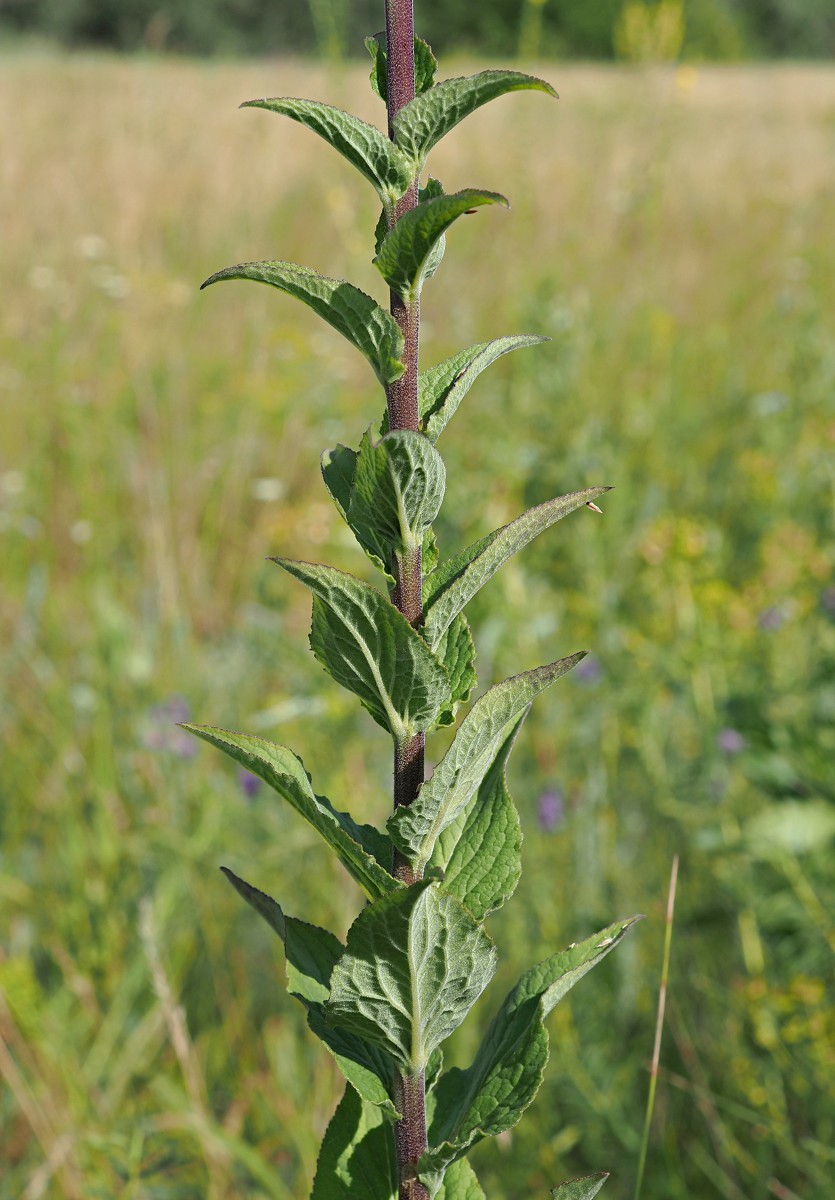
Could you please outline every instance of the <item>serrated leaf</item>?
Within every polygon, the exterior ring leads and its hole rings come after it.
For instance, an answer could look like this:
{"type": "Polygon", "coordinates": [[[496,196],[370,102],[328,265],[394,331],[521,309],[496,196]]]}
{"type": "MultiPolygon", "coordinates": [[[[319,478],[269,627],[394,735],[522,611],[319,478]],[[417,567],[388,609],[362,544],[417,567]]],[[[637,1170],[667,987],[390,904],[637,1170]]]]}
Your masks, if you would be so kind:
{"type": "Polygon", "coordinates": [[[319,1154],[311,1196],[312,1200],[398,1200],[398,1172],[393,1128],[385,1119],[378,1108],[363,1102],[349,1085],[326,1131],[319,1154]]]}
{"type": "Polygon", "coordinates": [[[394,139],[397,146],[421,166],[429,150],[464,118],[490,100],[507,93],[522,90],[539,90],[556,98],[556,93],[550,84],[540,79],[516,71],[498,70],[487,70],[470,77],[448,79],[437,84],[405,105],[396,115],[393,122],[394,139]]]}
{"type": "Polygon", "coordinates": [[[508,723],[515,720],[533,699],[581,660],[587,652],[580,652],[566,658],[507,679],[487,691],[475,704],[465,718],[445,756],[411,805],[397,810],[389,819],[387,827],[395,844],[420,872],[432,855],[437,838],[464,810],[481,783],[505,737],[508,723]]]}
{"type": "Polygon", "coordinates": [[[347,950],[334,968],[327,1010],[330,1021],[385,1049],[409,1075],[424,1069],[433,1050],[459,1025],[492,976],[495,969],[496,952],[489,937],[453,896],[444,893],[436,881],[425,880],[367,907],[352,925],[347,938],[347,950]]]}
{"type": "Polygon", "coordinates": [[[498,204],[509,208],[506,198],[497,193],[474,189],[467,189],[448,195],[442,195],[422,201],[415,208],[404,213],[390,229],[383,241],[374,263],[390,287],[408,304],[419,298],[430,256],[437,242],[457,218],[479,207],[498,204]]]}
{"type": "Polygon", "coordinates": [[[478,683],[474,664],[476,653],[469,626],[463,614],[459,614],[444,633],[435,651],[436,656],[443,665],[449,678],[451,691],[449,704],[443,707],[436,718],[436,725],[451,725],[454,720],[459,704],[467,701],[473,688],[478,683]]]}
{"type": "Polygon", "coordinates": [[[543,1018],[567,991],[618,945],[628,928],[639,918],[635,917],[613,924],[592,937],[556,954],[524,974],[508,995],[488,1028],[473,1064],[465,1070],[454,1068],[444,1074],[436,1085],[434,1115],[429,1135],[429,1148],[419,1164],[419,1176],[433,1190],[444,1169],[485,1136],[493,1136],[513,1126],[532,1101],[540,1085],[548,1056],[548,1037],[543,1018]]]}
{"type": "Polygon", "coordinates": [[[357,458],[357,452],[341,444],[323,451],[320,460],[321,471],[325,485],[342,518],[347,522],[357,458]]]}
{"type": "Polygon", "coordinates": [[[383,386],[398,379],[405,372],[405,364],[401,361],[404,347],[403,337],[393,317],[366,294],[347,282],[327,277],[297,264],[281,261],[269,261],[237,264],[215,273],[202,284],[201,289],[222,280],[247,279],[271,285],[305,303],[348,340],[368,361],[383,386]]]}
{"type": "Polygon", "coordinates": [[[326,566],[275,558],[277,564],[303,583],[314,593],[313,618],[310,642],[315,656],[338,683],[355,693],[376,721],[399,741],[429,727],[449,699],[450,685],[443,667],[408,621],[376,589],[348,574],[326,566]]]}
{"type": "Polygon", "coordinates": [[[506,765],[511,750],[529,708],[513,724],[502,742],[472,802],[439,836],[428,864],[428,868],[438,868],[443,872],[445,889],[458,897],[477,920],[483,920],[487,914],[500,908],[514,891],[520,877],[522,833],[518,814],[506,787],[506,765]]]}
{"type": "Polygon", "coordinates": [[[436,1200],[485,1200],[484,1193],[472,1167],[466,1159],[462,1158],[450,1165],[446,1172],[436,1195],[436,1200]]]}
{"type": "MultiPolygon", "coordinates": [[[[387,100],[387,39],[385,33],[379,33],[373,36],[365,38],[364,43],[373,60],[370,78],[372,89],[386,104],[387,100]]],[[[430,47],[422,38],[414,37],[415,93],[419,95],[433,86],[438,63],[430,47]]]]}
{"type": "Polygon", "coordinates": [[[333,967],[345,950],[340,942],[329,932],[286,915],[274,899],[241,879],[227,868],[222,867],[224,874],[243,899],[253,907],[280,937],[285,948],[285,967],[289,992],[305,1004],[309,1028],[329,1049],[346,1078],[368,1102],[380,1108],[390,1120],[398,1120],[399,1114],[392,1098],[395,1090],[395,1076],[391,1058],[377,1047],[368,1045],[348,1031],[331,1027],[325,1021],[323,1005],[330,993],[330,980],[333,967]]]}
{"type": "Polygon", "coordinates": [[[257,736],[204,726],[185,724],[184,728],[223,751],[249,771],[262,779],[312,825],[370,899],[375,899],[397,889],[399,885],[387,869],[380,865],[380,860],[391,862],[391,846],[387,838],[373,827],[357,825],[348,814],[336,810],[328,799],[314,793],[310,779],[301,760],[287,748],[257,736]]]}
{"type": "Polygon", "coordinates": [[[418,379],[418,403],[422,430],[434,444],[480,373],[500,357],[513,350],[547,342],[549,338],[537,335],[511,335],[471,346],[421,373],[418,379]]]}
{"type": "Polygon", "coordinates": [[[287,97],[277,97],[246,101],[241,107],[258,108],[284,115],[297,122],[319,135],[371,182],[383,203],[390,206],[407,191],[414,178],[414,166],[378,128],[338,108],[319,102],[287,97]]]}
{"type": "Polygon", "coordinates": [[[439,510],[445,490],[446,473],[442,458],[422,434],[403,430],[390,433],[374,444],[368,432],[364,435],[356,461],[347,521],[362,545],[391,568],[394,557],[413,551],[422,545],[424,535],[439,510]]]}
{"type": "Polygon", "coordinates": [[[586,489],[557,498],[531,509],[450,561],[442,564],[426,582],[423,634],[433,650],[451,621],[507,560],[558,520],[610,489],[604,486],[586,489]]]}
{"type": "Polygon", "coordinates": [[[579,1178],[562,1183],[550,1193],[554,1200],[592,1200],[599,1192],[609,1176],[606,1171],[588,1176],[579,1178]]]}

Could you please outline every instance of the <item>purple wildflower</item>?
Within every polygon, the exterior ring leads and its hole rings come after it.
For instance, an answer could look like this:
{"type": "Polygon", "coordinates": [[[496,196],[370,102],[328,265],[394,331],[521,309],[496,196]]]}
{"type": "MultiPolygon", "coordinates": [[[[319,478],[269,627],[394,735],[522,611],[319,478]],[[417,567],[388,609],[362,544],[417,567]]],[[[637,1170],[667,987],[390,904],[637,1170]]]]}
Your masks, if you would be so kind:
{"type": "Polygon", "coordinates": [[[746,744],[745,739],[740,732],[732,728],[724,728],[717,733],[716,743],[719,748],[727,754],[732,755],[739,753],[744,749],[746,744]]]}
{"type": "Polygon", "coordinates": [[[599,680],[603,673],[601,665],[599,661],[596,657],[590,655],[585,657],[577,666],[574,671],[575,677],[584,683],[589,684],[595,683],[599,680]]]}
{"type": "Polygon", "coordinates": [[[197,741],[192,735],[177,726],[190,718],[190,707],[188,702],[182,695],[176,694],[165,701],[150,708],[147,715],[147,724],[143,736],[144,744],[148,749],[166,751],[186,760],[193,758],[198,749],[197,741]]]}
{"type": "Polygon", "coordinates": [[[260,789],[262,782],[260,778],[243,767],[239,767],[237,774],[237,778],[240,789],[246,799],[250,800],[254,798],[260,789]]]}
{"type": "Polygon", "coordinates": [[[559,789],[549,789],[542,793],[538,802],[538,826],[544,832],[553,832],[565,822],[565,802],[563,794],[559,789]]]}
{"type": "Polygon", "coordinates": [[[767,608],[759,614],[758,621],[760,629],[766,632],[771,632],[780,628],[784,623],[786,619],[786,615],[784,611],[781,607],[775,605],[767,608]]]}

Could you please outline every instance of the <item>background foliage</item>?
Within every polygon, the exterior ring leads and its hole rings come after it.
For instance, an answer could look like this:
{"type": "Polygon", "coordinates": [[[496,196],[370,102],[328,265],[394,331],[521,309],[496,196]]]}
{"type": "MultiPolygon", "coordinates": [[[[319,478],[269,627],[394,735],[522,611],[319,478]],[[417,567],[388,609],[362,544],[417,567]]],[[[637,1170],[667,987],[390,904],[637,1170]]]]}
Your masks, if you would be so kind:
{"type": "MultiPolygon", "coordinates": [[[[466,398],[470,410],[445,435],[450,488],[438,535],[451,552],[544,498],[596,482],[615,484],[602,516],[574,513],[505,568],[473,606],[482,683],[587,646],[595,655],[538,702],[513,757],[511,787],[523,813],[525,870],[516,903],[491,923],[504,967],[454,1051],[464,1064],[503,989],[528,964],[620,915],[643,909],[649,917],[550,1019],[556,1052],[543,1089],[519,1130],[474,1157],[490,1197],[544,1196],[558,1179],[610,1166],[612,1200],[630,1197],[645,1100],[670,856],[683,854],[666,1036],[646,1200],[825,1196],[835,1140],[832,881],[835,622],[833,507],[835,246],[831,236],[835,80],[821,68],[682,68],[677,71],[562,68],[553,78],[563,97],[557,108],[511,96],[442,144],[432,163],[449,191],[468,182],[509,191],[513,212],[481,212],[456,231],[455,253],[425,291],[424,362],[507,331],[551,334],[552,344],[503,358],[466,398]]],[[[0,533],[3,545],[0,821],[0,1197],[66,1200],[305,1196],[340,1082],[281,985],[274,942],[216,871],[223,862],[310,918],[345,934],[360,896],[293,814],[174,725],[184,718],[262,732],[299,750],[322,790],[361,819],[381,820],[389,805],[389,742],[348,695],[330,687],[305,647],[310,603],[264,556],[321,557],[358,573],[365,565],[318,480],[318,452],[378,417],[379,401],[360,356],[293,302],[242,284],[199,295],[196,286],[220,262],[288,254],[385,295],[368,250],[377,215],[369,190],[304,131],[236,104],[274,91],[322,98],[381,120],[363,71],[28,55],[2,62],[2,186],[0,533]]]]}
{"type": "MultiPolygon", "coordinates": [[[[680,51],[688,58],[718,59],[768,55],[825,57],[835,53],[835,12],[829,0],[518,0],[481,0],[476,20],[469,0],[421,0],[419,18],[422,33],[440,54],[452,50],[507,55],[515,50],[524,56],[607,58],[624,50],[617,33],[628,11],[638,9],[653,23],[662,9],[673,9],[682,30],[680,51]]],[[[203,54],[285,53],[318,49],[332,55],[362,55],[362,38],[381,24],[379,0],[308,0],[304,3],[274,0],[89,0],[0,0],[0,30],[41,33],[70,45],[100,45],[126,50],[149,48],[203,54]]]]}

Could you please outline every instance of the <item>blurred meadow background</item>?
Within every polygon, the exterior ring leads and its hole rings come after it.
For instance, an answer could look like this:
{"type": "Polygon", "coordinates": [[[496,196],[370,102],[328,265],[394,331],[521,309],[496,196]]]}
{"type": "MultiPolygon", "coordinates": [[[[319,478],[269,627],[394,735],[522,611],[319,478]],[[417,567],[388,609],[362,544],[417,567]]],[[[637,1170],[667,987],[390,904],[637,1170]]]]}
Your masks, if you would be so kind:
{"type": "MultiPolygon", "coordinates": [[[[472,1157],[490,1200],[543,1196],[563,1178],[608,1168],[608,1200],[631,1198],[646,1101],[671,858],[681,853],[667,1020],[644,1200],[806,1200],[826,1194],[835,1169],[835,1013],[833,1009],[835,780],[835,469],[835,75],[830,64],[573,65],[523,60],[560,90],[559,105],[533,95],[509,96],[473,116],[434,152],[430,166],[449,191],[473,185],[507,192],[513,211],[481,213],[451,230],[445,264],[424,292],[423,360],[428,366],[467,344],[514,332],[547,333],[550,344],[502,358],[477,384],[442,440],[450,484],[437,532],[449,554],[537,502],[590,484],[613,483],[601,518],[581,509],[511,562],[470,607],[482,686],[583,647],[593,654],[537,703],[514,753],[509,781],[526,829],[523,882],[491,927],[502,957],[498,977],[453,1045],[452,1061],[466,1063],[503,991],[527,965],[618,917],[642,910],[649,919],[554,1012],[548,1078],[520,1127],[472,1157]]],[[[265,556],[318,558],[363,575],[365,562],[328,500],[317,470],[321,448],[357,439],[381,411],[381,394],[362,359],[304,308],[267,289],[237,284],[198,293],[211,271],[240,260],[290,257],[387,299],[371,260],[374,193],[325,145],[292,123],[236,106],[254,95],[288,94],[323,99],[381,123],[384,114],[359,63],[118,56],[24,42],[5,47],[0,72],[0,227],[2,231],[0,530],[3,545],[0,842],[0,1199],[291,1200],[307,1195],[320,1138],[342,1085],[283,986],[280,947],[218,874],[223,862],[301,915],[345,935],[360,895],[284,804],[175,726],[185,719],[263,733],[301,754],[319,791],[364,820],[384,821],[390,784],[390,745],[350,696],[329,683],[305,646],[310,602],[265,556]]],[[[483,67],[485,62],[442,59],[442,77],[483,67]]]]}

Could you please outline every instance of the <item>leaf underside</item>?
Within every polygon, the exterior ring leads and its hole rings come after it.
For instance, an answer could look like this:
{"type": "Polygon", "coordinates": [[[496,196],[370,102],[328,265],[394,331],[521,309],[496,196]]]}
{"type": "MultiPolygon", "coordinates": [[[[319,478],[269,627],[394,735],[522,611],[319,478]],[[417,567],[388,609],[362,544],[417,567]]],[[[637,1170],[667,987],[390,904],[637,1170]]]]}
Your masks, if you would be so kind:
{"type": "Polygon", "coordinates": [[[588,1176],[579,1178],[562,1183],[552,1191],[553,1200],[592,1200],[599,1192],[609,1176],[605,1171],[588,1176]]]}
{"type": "Polygon", "coordinates": [[[356,695],[375,720],[398,740],[429,727],[442,707],[449,702],[450,684],[444,668],[401,613],[370,585],[334,568],[275,557],[277,564],[307,586],[314,593],[313,616],[310,642],[315,656],[337,682],[356,695]]]}
{"type": "Polygon", "coordinates": [[[398,379],[406,371],[402,358],[404,347],[403,337],[394,319],[369,296],[346,281],[330,278],[297,264],[283,261],[266,261],[236,264],[215,273],[202,284],[201,289],[222,280],[245,279],[268,284],[305,303],[342,335],[366,358],[383,386],[398,379]]]}

